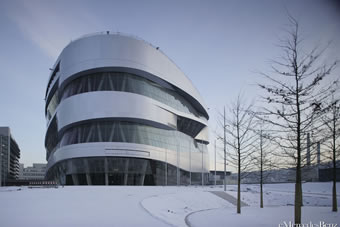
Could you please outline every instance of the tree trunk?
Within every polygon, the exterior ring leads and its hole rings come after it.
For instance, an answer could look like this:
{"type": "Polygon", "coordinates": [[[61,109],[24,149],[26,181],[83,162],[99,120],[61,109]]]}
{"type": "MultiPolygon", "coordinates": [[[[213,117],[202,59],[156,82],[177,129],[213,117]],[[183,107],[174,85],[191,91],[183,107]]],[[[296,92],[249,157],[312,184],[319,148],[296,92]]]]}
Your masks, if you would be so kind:
{"type": "MultiPolygon", "coordinates": [[[[237,201],[237,213],[241,213],[241,193],[240,189],[241,179],[241,149],[240,136],[240,132],[239,115],[238,113],[237,116],[237,143],[238,161],[238,184],[237,201]]],[[[238,108],[238,112],[239,114],[239,109],[238,108]]]]}
{"type": "Polygon", "coordinates": [[[240,153],[238,156],[238,185],[237,200],[237,213],[241,213],[241,194],[240,190],[241,176],[241,166],[240,153]]]}
{"type": "MultiPolygon", "coordinates": [[[[301,174],[301,113],[300,109],[299,90],[299,81],[298,74],[297,57],[296,48],[295,50],[294,65],[294,69],[296,85],[295,90],[296,88],[296,97],[297,119],[297,157],[296,174],[295,195],[295,203],[294,212],[295,220],[295,224],[301,224],[301,213],[302,195],[301,174]]],[[[297,40],[295,38],[294,43],[295,41],[295,48],[297,44],[296,45],[297,40]]]]}
{"type": "Polygon", "coordinates": [[[262,132],[261,130],[260,139],[260,208],[263,208],[263,149],[262,136],[262,132]]]}
{"type": "Polygon", "coordinates": [[[338,211],[337,206],[337,199],[336,184],[336,168],[333,168],[333,188],[332,193],[333,191],[332,195],[333,199],[332,200],[332,210],[333,212],[337,212],[338,211]]]}
{"type": "Polygon", "coordinates": [[[302,189],[301,184],[301,171],[300,167],[298,167],[296,172],[296,176],[295,193],[295,224],[301,224],[301,200],[302,202],[301,194],[302,196],[301,189],[302,189]]]}
{"type": "Polygon", "coordinates": [[[260,191],[260,208],[263,208],[263,186],[262,177],[262,173],[261,171],[261,176],[260,191]]]}
{"type": "Polygon", "coordinates": [[[336,130],[335,119],[333,119],[333,181],[332,198],[332,210],[333,212],[337,212],[337,201],[336,184],[336,143],[335,145],[336,139],[336,130]]]}

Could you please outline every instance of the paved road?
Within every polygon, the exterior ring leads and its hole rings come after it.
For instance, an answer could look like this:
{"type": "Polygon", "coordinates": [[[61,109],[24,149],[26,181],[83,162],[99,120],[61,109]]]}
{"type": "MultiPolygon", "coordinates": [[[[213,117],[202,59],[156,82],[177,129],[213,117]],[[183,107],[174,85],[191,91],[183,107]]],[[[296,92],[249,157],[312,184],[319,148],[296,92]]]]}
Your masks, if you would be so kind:
{"type": "MultiPolygon", "coordinates": [[[[209,192],[227,201],[236,206],[237,204],[237,199],[229,194],[223,191],[211,191],[209,192]]],[[[248,204],[245,204],[247,203],[241,201],[241,207],[248,206],[248,204]]]]}

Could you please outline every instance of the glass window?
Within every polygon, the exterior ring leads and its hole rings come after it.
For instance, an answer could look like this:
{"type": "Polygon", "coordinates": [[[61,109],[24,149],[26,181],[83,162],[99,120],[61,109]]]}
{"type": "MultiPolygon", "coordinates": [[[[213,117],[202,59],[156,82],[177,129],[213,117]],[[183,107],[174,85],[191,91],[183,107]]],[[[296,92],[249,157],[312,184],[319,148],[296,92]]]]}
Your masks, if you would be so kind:
{"type": "Polygon", "coordinates": [[[49,121],[55,112],[57,107],[59,103],[59,97],[58,90],[56,90],[54,94],[50,100],[47,107],[46,111],[46,115],[47,121],[49,121]]]}
{"type": "Polygon", "coordinates": [[[57,122],[55,117],[52,121],[50,126],[47,132],[47,136],[46,138],[45,145],[47,152],[47,159],[49,158],[50,154],[54,152],[56,149],[58,145],[58,135],[57,122]]]}
{"type": "Polygon", "coordinates": [[[164,88],[157,84],[149,80],[139,76],[133,74],[120,72],[103,72],[101,73],[97,73],[91,74],[84,76],[78,78],[69,83],[65,88],[62,95],[62,100],[66,98],[77,94],[94,91],[118,91],[129,92],[138,94],[152,98],[156,100],[172,107],[180,111],[187,113],[193,114],[198,117],[202,116],[186,99],[181,96],[176,92],[172,90],[164,88]]]}
{"type": "Polygon", "coordinates": [[[75,126],[65,131],[60,142],[60,146],[64,146],[72,144],[96,142],[121,142],[143,144],[163,148],[174,151],[187,152],[191,149],[191,152],[198,152],[207,151],[206,145],[199,144],[199,147],[195,140],[189,136],[181,132],[174,130],[169,130],[157,128],[133,122],[121,121],[101,121],[99,122],[91,122],[75,126]]]}

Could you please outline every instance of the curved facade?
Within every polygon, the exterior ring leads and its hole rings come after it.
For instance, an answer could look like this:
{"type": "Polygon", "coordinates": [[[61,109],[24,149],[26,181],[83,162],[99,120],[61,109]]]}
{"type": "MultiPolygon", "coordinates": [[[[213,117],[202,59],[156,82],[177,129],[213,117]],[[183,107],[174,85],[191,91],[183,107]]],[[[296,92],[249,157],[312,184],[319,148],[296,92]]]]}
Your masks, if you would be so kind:
{"type": "Polygon", "coordinates": [[[188,78],[180,71],[176,65],[157,48],[139,39],[118,34],[105,33],[84,37],[70,43],[61,53],[54,66],[47,85],[45,114],[47,122],[47,129],[45,138],[46,158],[48,162],[46,176],[47,180],[57,180],[60,184],[79,185],[160,185],[199,184],[207,180],[209,165],[207,149],[208,139],[207,121],[209,117],[201,97],[188,78]]]}

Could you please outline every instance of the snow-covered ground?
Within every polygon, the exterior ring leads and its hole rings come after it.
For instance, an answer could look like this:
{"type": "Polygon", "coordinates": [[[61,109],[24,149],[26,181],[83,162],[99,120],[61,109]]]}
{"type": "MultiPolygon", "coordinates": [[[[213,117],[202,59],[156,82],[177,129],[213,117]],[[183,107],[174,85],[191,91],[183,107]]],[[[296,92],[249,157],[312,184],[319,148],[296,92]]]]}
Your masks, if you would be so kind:
{"type": "MultiPolygon", "coordinates": [[[[51,188],[6,187],[0,188],[0,227],[7,227],[15,226],[32,227],[46,226],[51,227],[64,226],[81,227],[94,226],[102,227],[109,226],[154,226],[158,227],[167,226],[262,226],[285,226],[285,222],[289,227],[289,221],[293,221],[294,203],[294,184],[272,184],[264,186],[264,202],[265,208],[259,209],[259,185],[242,185],[242,200],[250,206],[242,207],[242,214],[236,214],[236,207],[229,202],[211,193],[211,191],[222,191],[224,187],[205,187],[193,186],[189,187],[135,186],[75,186],[51,188]]],[[[303,223],[311,223],[320,225],[320,222],[340,225],[340,215],[331,211],[331,183],[304,183],[303,187],[304,197],[304,206],[302,210],[303,223]]],[[[236,197],[236,185],[227,185],[227,193],[236,197]]],[[[340,184],[336,186],[340,189],[340,184]]]]}
{"type": "MultiPolygon", "coordinates": [[[[294,206],[294,198],[295,184],[288,183],[290,184],[265,184],[263,190],[264,188],[264,206],[294,206]]],[[[331,206],[332,190],[332,183],[330,182],[320,183],[316,182],[314,183],[305,183],[302,185],[303,189],[303,202],[305,206],[331,206]]],[[[259,194],[260,189],[259,185],[250,184],[241,186],[242,191],[241,196],[242,200],[251,206],[259,206],[260,199],[259,194]]],[[[237,185],[233,185],[228,187],[228,193],[236,197],[237,193],[237,185]]]]}

